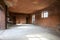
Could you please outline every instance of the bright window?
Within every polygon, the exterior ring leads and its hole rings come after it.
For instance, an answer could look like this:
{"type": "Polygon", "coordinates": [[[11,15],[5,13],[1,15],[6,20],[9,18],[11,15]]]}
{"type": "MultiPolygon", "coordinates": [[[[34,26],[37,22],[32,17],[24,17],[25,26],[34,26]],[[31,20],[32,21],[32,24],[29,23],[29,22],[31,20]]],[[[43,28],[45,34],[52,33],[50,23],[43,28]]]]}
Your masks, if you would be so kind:
{"type": "Polygon", "coordinates": [[[41,14],[41,18],[48,18],[48,11],[43,11],[41,14]]]}

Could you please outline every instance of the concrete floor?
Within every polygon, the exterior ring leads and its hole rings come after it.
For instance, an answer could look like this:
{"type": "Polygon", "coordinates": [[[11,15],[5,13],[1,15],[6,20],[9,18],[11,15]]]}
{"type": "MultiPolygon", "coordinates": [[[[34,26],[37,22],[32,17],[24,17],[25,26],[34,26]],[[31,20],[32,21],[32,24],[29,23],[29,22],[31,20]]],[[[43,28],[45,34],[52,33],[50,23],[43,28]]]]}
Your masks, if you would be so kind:
{"type": "Polygon", "coordinates": [[[60,33],[55,31],[56,30],[54,30],[50,28],[44,28],[36,25],[28,24],[23,24],[25,25],[21,25],[17,26],[19,25],[14,25],[9,28],[6,30],[0,30],[0,40],[60,40],[60,33]]]}

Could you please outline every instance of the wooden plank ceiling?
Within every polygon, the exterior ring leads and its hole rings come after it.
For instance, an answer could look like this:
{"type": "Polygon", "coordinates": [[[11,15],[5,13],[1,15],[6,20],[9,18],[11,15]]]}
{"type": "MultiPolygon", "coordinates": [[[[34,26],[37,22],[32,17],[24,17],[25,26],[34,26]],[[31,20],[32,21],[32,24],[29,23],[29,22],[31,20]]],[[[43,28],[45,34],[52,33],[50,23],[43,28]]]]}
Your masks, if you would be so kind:
{"type": "Polygon", "coordinates": [[[5,0],[6,5],[7,5],[10,12],[23,13],[27,14],[35,12],[35,11],[43,9],[47,7],[53,3],[54,2],[56,1],[54,0],[5,0]]]}

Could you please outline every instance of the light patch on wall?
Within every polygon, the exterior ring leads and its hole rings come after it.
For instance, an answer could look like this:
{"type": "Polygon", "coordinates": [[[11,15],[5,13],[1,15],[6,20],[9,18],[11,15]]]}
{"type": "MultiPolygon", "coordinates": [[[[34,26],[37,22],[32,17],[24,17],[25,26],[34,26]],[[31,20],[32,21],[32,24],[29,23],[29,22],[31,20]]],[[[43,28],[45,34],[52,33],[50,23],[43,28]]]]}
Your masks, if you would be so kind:
{"type": "Polygon", "coordinates": [[[48,18],[48,11],[43,11],[41,14],[41,18],[48,18]]]}
{"type": "Polygon", "coordinates": [[[35,15],[36,14],[32,15],[32,23],[36,22],[35,21],[35,15]]]}

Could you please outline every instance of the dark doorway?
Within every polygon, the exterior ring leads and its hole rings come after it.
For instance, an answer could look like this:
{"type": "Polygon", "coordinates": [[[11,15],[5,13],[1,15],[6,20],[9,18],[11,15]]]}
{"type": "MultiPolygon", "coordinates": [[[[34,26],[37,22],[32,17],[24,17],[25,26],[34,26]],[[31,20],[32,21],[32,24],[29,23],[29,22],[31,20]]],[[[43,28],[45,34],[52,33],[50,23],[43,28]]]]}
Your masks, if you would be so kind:
{"type": "Polygon", "coordinates": [[[32,24],[32,16],[30,15],[29,14],[26,18],[26,24],[32,24]]]}
{"type": "Polygon", "coordinates": [[[29,24],[29,16],[27,16],[26,19],[26,24],[29,24]]]}

